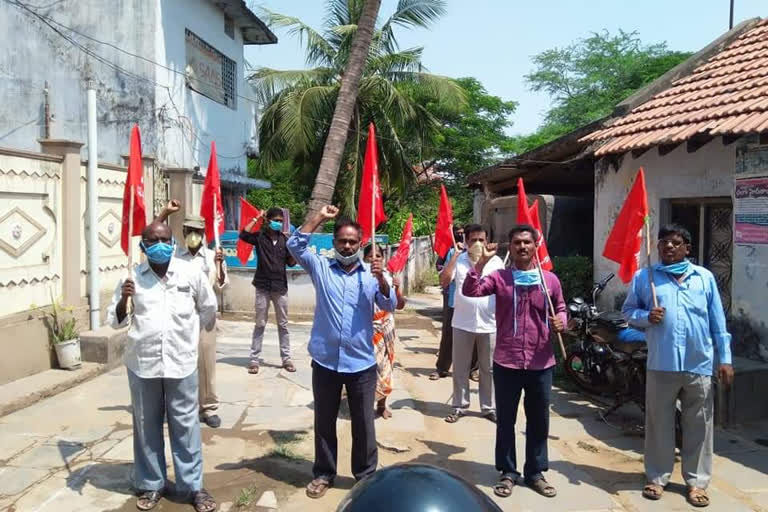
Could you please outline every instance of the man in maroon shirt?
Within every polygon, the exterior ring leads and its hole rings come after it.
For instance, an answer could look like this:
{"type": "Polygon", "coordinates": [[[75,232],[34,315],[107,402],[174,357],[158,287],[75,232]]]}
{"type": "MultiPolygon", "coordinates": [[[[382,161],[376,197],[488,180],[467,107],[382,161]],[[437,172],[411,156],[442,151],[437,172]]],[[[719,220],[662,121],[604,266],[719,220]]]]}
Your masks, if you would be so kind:
{"type": "Polygon", "coordinates": [[[489,247],[465,279],[462,290],[467,297],[479,297],[495,294],[497,334],[493,361],[493,378],[496,391],[497,424],[495,458],[495,465],[501,476],[493,491],[500,497],[509,497],[519,477],[515,447],[515,422],[521,394],[525,392],[524,407],[526,418],[526,456],[523,474],[527,485],[545,497],[554,497],[557,491],[544,479],[543,472],[548,470],[547,442],[549,427],[549,405],[555,359],[550,337],[550,331],[562,332],[567,322],[566,308],[559,279],[552,272],[542,272],[557,315],[551,316],[540,274],[534,260],[537,232],[532,226],[518,224],[509,233],[513,262],[512,268],[499,270],[481,278],[483,268],[495,253],[495,247],[489,247]]]}

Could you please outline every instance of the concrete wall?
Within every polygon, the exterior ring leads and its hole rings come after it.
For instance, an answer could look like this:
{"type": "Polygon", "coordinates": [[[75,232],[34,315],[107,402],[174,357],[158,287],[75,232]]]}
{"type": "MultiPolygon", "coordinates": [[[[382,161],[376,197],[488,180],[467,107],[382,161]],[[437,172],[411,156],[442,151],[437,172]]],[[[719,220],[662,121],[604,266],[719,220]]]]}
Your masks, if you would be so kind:
{"type": "MultiPolygon", "coordinates": [[[[619,265],[602,257],[605,241],[633,183],[638,169],[644,167],[650,214],[653,262],[657,262],[656,240],[660,222],[663,222],[662,200],[677,198],[728,197],[732,195],[736,148],[734,143],[725,147],[720,139],[715,139],[697,151],[689,154],[684,143],[665,156],[661,156],[654,147],[636,159],[630,154],[623,155],[618,172],[603,159],[597,163],[595,175],[594,228],[594,277],[599,279],[608,274],[617,272],[619,265]]],[[[602,307],[613,308],[615,297],[626,292],[626,286],[615,278],[601,296],[602,307]]],[[[644,256],[640,263],[647,264],[644,256]]],[[[735,278],[731,285],[735,287],[735,278]]]]}

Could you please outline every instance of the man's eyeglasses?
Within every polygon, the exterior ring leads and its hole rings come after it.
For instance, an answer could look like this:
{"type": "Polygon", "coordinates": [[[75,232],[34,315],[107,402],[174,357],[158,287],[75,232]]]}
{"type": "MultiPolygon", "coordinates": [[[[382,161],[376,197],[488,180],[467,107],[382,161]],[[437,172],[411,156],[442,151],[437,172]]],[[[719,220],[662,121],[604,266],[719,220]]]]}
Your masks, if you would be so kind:
{"type": "Polygon", "coordinates": [[[658,241],[658,246],[661,247],[665,247],[669,245],[671,245],[676,249],[680,247],[686,243],[684,241],[680,241],[665,239],[663,239],[658,241]]]}

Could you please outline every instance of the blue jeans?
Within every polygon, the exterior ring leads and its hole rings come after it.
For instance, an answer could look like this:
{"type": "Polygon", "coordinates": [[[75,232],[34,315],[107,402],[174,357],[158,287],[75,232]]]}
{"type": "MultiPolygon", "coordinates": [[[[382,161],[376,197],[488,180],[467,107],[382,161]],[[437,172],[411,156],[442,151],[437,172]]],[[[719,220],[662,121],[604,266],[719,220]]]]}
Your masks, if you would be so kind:
{"type": "Polygon", "coordinates": [[[197,371],[182,379],[159,378],[140,378],[128,369],[128,376],[133,412],[133,438],[134,460],[133,476],[135,488],[140,491],[152,491],[165,489],[167,480],[163,428],[164,418],[167,417],[176,481],[176,489],[181,495],[202,490],[203,466],[200,427],[198,412],[198,375],[197,371]]]}
{"type": "Polygon", "coordinates": [[[520,475],[517,464],[515,441],[515,423],[521,395],[524,391],[524,408],[527,421],[526,428],[526,457],[524,467],[525,481],[529,483],[544,477],[541,473],[548,470],[548,456],[547,443],[549,428],[549,409],[553,372],[553,368],[542,370],[523,370],[507,368],[494,363],[493,376],[496,393],[497,427],[496,436],[495,459],[496,469],[503,474],[520,475]]]}

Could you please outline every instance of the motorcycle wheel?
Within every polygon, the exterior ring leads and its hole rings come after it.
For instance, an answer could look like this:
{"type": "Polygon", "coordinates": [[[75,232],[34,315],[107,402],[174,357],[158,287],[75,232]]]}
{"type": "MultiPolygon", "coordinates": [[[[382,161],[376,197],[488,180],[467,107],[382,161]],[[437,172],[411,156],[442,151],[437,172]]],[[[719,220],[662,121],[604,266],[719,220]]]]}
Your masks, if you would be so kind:
{"type": "Polygon", "coordinates": [[[565,361],[565,371],[568,376],[578,387],[587,392],[599,395],[604,391],[602,387],[593,385],[589,376],[589,375],[584,372],[583,357],[582,353],[579,351],[570,353],[565,361]]]}

